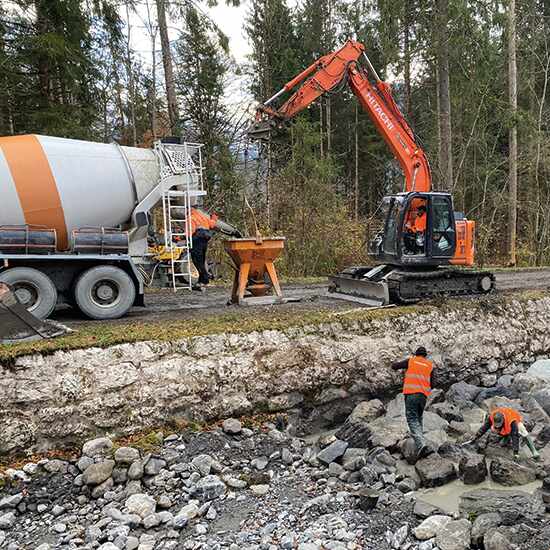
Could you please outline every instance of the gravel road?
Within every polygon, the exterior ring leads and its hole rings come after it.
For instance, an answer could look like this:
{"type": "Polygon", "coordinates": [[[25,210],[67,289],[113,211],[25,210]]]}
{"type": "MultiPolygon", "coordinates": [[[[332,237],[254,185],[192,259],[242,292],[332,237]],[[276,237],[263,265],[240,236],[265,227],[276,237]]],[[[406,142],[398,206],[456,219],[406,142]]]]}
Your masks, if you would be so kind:
{"type": "MultiPolygon", "coordinates": [[[[134,308],[128,316],[110,323],[122,323],[130,321],[154,321],[202,318],[234,311],[236,307],[227,305],[230,294],[230,287],[211,286],[204,292],[180,291],[176,294],[170,290],[156,290],[149,293],[146,297],[147,308],[134,308]]],[[[307,311],[330,310],[345,310],[361,306],[352,302],[335,298],[327,293],[328,283],[312,283],[310,284],[291,284],[283,285],[283,292],[286,298],[292,300],[287,303],[274,306],[264,306],[243,308],[243,313],[274,308],[281,310],[307,311]]],[[[499,271],[495,273],[496,278],[497,292],[532,289],[550,289],[550,268],[499,271]]],[[[76,311],[67,308],[57,312],[54,319],[72,326],[81,326],[95,321],[84,320],[76,311]]]]}

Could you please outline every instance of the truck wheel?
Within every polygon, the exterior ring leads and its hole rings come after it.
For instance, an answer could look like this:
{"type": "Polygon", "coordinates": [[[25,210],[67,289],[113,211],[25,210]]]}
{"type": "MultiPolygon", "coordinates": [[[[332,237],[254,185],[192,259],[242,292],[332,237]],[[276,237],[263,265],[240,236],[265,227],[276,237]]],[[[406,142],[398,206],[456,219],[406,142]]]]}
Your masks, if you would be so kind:
{"type": "Polygon", "coordinates": [[[57,302],[57,291],[53,283],[49,277],[37,269],[22,267],[15,267],[0,273],[0,281],[11,285],[18,299],[27,310],[36,317],[40,319],[46,319],[53,311],[57,302]]]}
{"type": "Polygon", "coordinates": [[[133,281],[122,269],[112,266],[97,266],[87,270],[78,277],[74,289],[74,298],[79,309],[89,318],[100,320],[116,319],[125,315],[130,309],[134,302],[136,291],[133,281]]]}

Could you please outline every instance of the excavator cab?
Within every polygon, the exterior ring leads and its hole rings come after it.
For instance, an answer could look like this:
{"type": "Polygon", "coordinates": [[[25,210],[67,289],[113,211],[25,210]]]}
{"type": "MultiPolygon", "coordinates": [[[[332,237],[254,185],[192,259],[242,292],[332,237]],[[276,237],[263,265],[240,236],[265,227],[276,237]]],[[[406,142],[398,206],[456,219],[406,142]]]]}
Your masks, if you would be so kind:
{"type": "Polygon", "coordinates": [[[399,266],[435,266],[449,264],[455,255],[457,243],[456,216],[462,220],[462,216],[454,212],[451,195],[446,193],[420,193],[412,192],[388,196],[383,199],[381,210],[382,214],[383,230],[376,235],[369,245],[369,255],[381,263],[399,266]]]}

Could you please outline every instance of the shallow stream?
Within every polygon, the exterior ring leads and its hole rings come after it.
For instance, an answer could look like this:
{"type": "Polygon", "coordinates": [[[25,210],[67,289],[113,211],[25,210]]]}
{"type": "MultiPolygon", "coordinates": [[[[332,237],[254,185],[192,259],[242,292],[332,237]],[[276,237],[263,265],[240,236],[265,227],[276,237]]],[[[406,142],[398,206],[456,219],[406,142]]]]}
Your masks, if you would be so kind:
{"type": "Polygon", "coordinates": [[[511,487],[501,485],[490,480],[487,480],[482,483],[475,485],[465,485],[461,480],[456,480],[443,486],[429,489],[419,489],[415,494],[418,500],[422,501],[437,507],[450,514],[458,513],[460,496],[467,492],[478,489],[487,489],[507,491],[521,491],[532,494],[542,485],[542,481],[538,480],[528,484],[511,487]]]}

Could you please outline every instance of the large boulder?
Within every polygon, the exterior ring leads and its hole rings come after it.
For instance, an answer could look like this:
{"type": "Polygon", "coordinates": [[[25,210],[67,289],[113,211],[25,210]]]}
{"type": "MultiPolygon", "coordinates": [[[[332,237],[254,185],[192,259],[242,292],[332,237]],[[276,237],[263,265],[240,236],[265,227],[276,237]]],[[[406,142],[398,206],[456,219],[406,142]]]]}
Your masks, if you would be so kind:
{"type": "Polygon", "coordinates": [[[212,500],[225,494],[227,488],[224,482],[216,475],[207,475],[199,481],[192,490],[193,495],[205,501],[212,500]]]}
{"type": "MultiPolygon", "coordinates": [[[[388,414],[378,418],[369,424],[371,435],[369,439],[369,445],[372,447],[383,447],[392,451],[397,451],[401,442],[409,433],[405,415],[404,403],[400,401],[401,405],[400,410],[395,405],[392,409],[392,415],[388,409],[388,414]]],[[[448,422],[433,412],[425,411],[423,418],[423,427],[426,438],[429,440],[431,435],[435,442],[439,441],[444,437],[441,433],[448,429],[448,422]]]]}
{"type": "Polygon", "coordinates": [[[485,550],[513,550],[516,548],[508,539],[505,534],[501,533],[498,529],[491,529],[484,535],[483,540],[483,546],[485,550]]]}
{"type": "Polygon", "coordinates": [[[446,402],[437,403],[432,406],[430,410],[449,422],[455,421],[458,422],[462,422],[464,418],[463,415],[458,408],[454,405],[450,403],[446,402]]]}
{"type": "Polygon", "coordinates": [[[500,514],[496,513],[486,513],[476,517],[473,523],[471,533],[471,540],[473,545],[478,546],[482,544],[485,535],[489,530],[499,526],[501,522],[500,514]]]}
{"type": "Polygon", "coordinates": [[[83,482],[88,485],[99,485],[104,482],[111,477],[115,464],[114,460],[105,460],[98,463],[93,464],[86,469],[83,474],[83,482]]]}
{"type": "Polygon", "coordinates": [[[413,465],[416,463],[418,455],[418,450],[415,441],[410,437],[406,437],[402,442],[400,446],[400,452],[404,459],[408,464],[413,465]]]}
{"type": "Polygon", "coordinates": [[[393,417],[383,416],[374,421],[369,424],[371,434],[369,438],[369,446],[374,447],[383,447],[392,450],[397,450],[399,442],[408,434],[408,429],[404,417],[393,417]]]}
{"type": "Polygon", "coordinates": [[[483,388],[469,384],[462,381],[452,384],[446,394],[446,399],[452,403],[459,405],[469,401],[474,402],[477,396],[483,388]]]}
{"type": "Polygon", "coordinates": [[[138,493],[130,496],[125,502],[125,506],[130,514],[136,514],[143,519],[149,515],[155,512],[156,506],[156,502],[153,498],[146,494],[138,493]]]}
{"type": "Polygon", "coordinates": [[[436,536],[452,519],[451,517],[444,515],[434,515],[427,518],[419,525],[413,531],[415,537],[419,540],[427,540],[436,536]]]}
{"type": "Polygon", "coordinates": [[[371,431],[368,424],[357,422],[350,422],[349,418],[335,434],[336,438],[347,443],[352,447],[357,448],[367,448],[371,434],[371,431]]]}
{"type": "Polygon", "coordinates": [[[535,390],[532,395],[537,402],[546,413],[546,414],[550,415],[550,386],[535,390]]]}
{"type": "Polygon", "coordinates": [[[436,454],[435,454],[427,458],[419,460],[416,464],[415,468],[421,481],[421,486],[426,487],[434,487],[443,485],[451,481],[456,478],[456,473],[454,465],[450,460],[443,458],[436,454]]]}
{"type": "Polygon", "coordinates": [[[548,359],[536,360],[526,371],[526,376],[531,377],[537,378],[543,380],[550,385],[550,360],[548,359]]]}
{"type": "Polygon", "coordinates": [[[510,486],[523,485],[535,481],[537,477],[536,469],[535,469],[523,464],[502,458],[496,458],[492,460],[490,467],[490,473],[492,480],[503,485],[510,486]]]}
{"type": "Polygon", "coordinates": [[[538,519],[544,512],[544,504],[531,494],[525,492],[514,490],[515,491],[506,490],[479,489],[467,492],[461,495],[459,505],[459,510],[462,515],[467,517],[471,514],[477,516],[487,513],[500,513],[503,525],[513,525],[522,520],[527,519],[538,519]]]}
{"type": "Polygon", "coordinates": [[[459,478],[467,485],[474,485],[483,482],[487,476],[487,467],[484,456],[477,454],[463,456],[459,463],[459,478]]]}
{"type": "Polygon", "coordinates": [[[324,464],[328,465],[343,456],[345,452],[348,447],[348,443],[344,441],[338,439],[332,443],[317,454],[317,459],[324,464]]]}
{"type": "Polygon", "coordinates": [[[436,534],[436,545],[441,550],[467,550],[470,548],[471,536],[471,523],[466,519],[460,519],[458,520],[450,521],[436,534]]]}
{"type": "Polygon", "coordinates": [[[372,421],[384,414],[385,410],[384,404],[379,399],[372,399],[372,400],[360,402],[353,410],[346,421],[356,423],[367,423],[372,421]]]}
{"type": "Polygon", "coordinates": [[[89,457],[94,457],[104,455],[110,451],[113,447],[113,442],[108,438],[101,437],[103,438],[98,438],[85,442],[82,449],[82,454],[89,457]]]}

